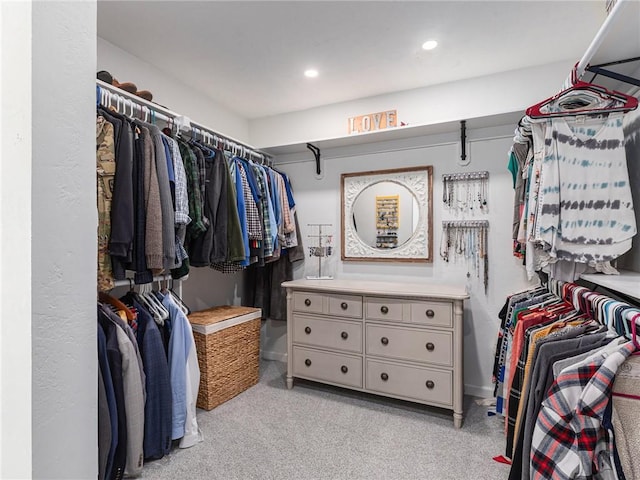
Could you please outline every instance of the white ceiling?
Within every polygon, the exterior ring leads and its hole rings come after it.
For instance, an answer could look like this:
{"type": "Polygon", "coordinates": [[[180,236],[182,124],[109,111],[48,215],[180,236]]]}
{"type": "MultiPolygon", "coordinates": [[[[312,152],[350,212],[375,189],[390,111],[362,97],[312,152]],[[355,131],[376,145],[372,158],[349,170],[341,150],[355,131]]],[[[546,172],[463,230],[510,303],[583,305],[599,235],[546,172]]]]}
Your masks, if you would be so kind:
{"type": "Polygon", "coordinates": [[[606,16],[604,0],[596,1],[290,1],[219,1],[199,2],[177,1],[98,1],[98,35],[249,119],[305,109],[317,106],[559,61],[579,60],[606,16]],[[426,39],[438,39],[439,47],[429,52],[420,49],[426,39]],[[306,79],[302,72],[311,65],[321,72],[317,79],[306,79]]]}

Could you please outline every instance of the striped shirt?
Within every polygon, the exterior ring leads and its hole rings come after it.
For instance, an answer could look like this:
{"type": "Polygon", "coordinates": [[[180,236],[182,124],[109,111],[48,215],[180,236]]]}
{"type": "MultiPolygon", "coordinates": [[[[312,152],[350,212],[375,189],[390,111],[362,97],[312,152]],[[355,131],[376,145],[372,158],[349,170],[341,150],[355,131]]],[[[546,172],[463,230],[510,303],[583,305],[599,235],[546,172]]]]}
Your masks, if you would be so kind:
{"type": "Polygon", "coordinates": [[[544,242],[550,249],[551,255],[560,259],[584,263],[613,260],[631,247],[631,239],[637,231],[628,174],[621,114],[612,114],[604,121],[600,119],[590,119],[581,124],[575,121],[571,125],[566,117],[552,118],[545,134],[544,151],[541,174],[540,192],[534,236],[536,240],[544,242]]]}

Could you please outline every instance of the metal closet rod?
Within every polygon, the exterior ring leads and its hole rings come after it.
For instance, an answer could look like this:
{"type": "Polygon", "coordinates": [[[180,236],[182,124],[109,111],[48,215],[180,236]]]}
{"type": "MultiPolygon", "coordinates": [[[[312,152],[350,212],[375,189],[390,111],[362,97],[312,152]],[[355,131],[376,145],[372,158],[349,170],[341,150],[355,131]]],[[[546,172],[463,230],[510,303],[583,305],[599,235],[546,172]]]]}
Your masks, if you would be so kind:
{"type": "MultiPolygon", "coordinates": [[[[117,97],[114,99],[116,110],[126,115],[128,108],[131,112],[132,117],[136,111],[134,105],[139,107],[138,111],[143,115],[149,114],[151,120],[155,118],[174,125],[179,129],[190,131],[195,135],[200,134],[203,139],[207,139],[213,144],[220,142],[234,149],[240,149],[242,154],[248,154],[266,161],[271,162],[274,157],[253,147],[237,140],[227,135],[221,134],[210,128],[193,121],[187,117],[144,99],[100,80],[96,80],[97,85],[102,89],[107,91],[108,94],[117,97]]],[[[100,103],[104,104],[100,96],[100,103]]]]}
{"type": "Polygon", "coordinates": [[[624,9],[623,5],[630,3],[631,0],[618,0],[609,13],[582,57],[575,68],[576,79],[580,79],[594,56],[602,45],[609,32],[613,30],[615,25],[620,19],[622,15],[620,12],[624,9]]]}
{"type": "Polygon", "coordinates": [[[170,274],[163,275],[153,276],[153,281],[147,284],[135,284],[133,278],[127,278],[120,280],[114,280],[114,288],[126,286],[133,288],[134,286],[147,285],[159,282],[172,281],[175,285],[175,290],[177,295],[182,299],[182,283],[188,279],[190,275],[186,275],[178,279],[173,279],[170,274]]]}

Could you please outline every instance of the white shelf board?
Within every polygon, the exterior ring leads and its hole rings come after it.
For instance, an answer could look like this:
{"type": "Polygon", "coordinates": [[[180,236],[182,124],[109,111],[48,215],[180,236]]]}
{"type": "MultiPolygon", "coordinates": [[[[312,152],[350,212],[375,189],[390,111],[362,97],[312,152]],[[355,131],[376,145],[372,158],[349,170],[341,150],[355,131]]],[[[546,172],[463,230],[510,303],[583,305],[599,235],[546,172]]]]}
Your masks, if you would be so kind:
{"type": "Polygon", "coordinates": [[[277,146],[259,148],[260,150],[276,157],[284,155],[308,152],[306,144],[311,143],[322,150],[335,148],[411,138],[460,131],[460,120],[466,120],[467,133],[472,129],[509,125],[513,125],[514,129],[524,112],[509,112],[506,113],[468,119],[463,119],[438,123],[399,127],[357,134],[347,135],[341,137],[318,139],[277,146]]]}
{"type": "Polygon", "coordinates": [[[580,278],[584,280],[623,294],[627,295],[636,299],[640,300],[640,273],[622,270],[620,270],[620,275],[592,274],[583,274],[580,278]]]}

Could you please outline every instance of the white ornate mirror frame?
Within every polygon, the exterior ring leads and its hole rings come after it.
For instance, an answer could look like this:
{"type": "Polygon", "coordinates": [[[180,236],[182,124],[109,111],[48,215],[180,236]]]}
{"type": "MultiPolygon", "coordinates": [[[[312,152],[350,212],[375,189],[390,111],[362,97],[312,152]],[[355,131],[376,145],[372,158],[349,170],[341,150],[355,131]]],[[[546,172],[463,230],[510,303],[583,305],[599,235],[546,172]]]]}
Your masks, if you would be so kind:
{"type": "Polygon", "coordinates": [[[433,237],[432,226],[432,166],[415,167],[365,172],[346,173],[341,175],[341,257],[343,261],[407,262],[432,262],[432,241],[433,237]],[[409,240],[395,248],[387,249],[375,248],[366,244],[358,235],[352,221],[354,204],[360,193],[368,187],[381,182],[394,182],[408,189],[416,199],[418,207],[418,219],[415,230],[409,240]]]}

